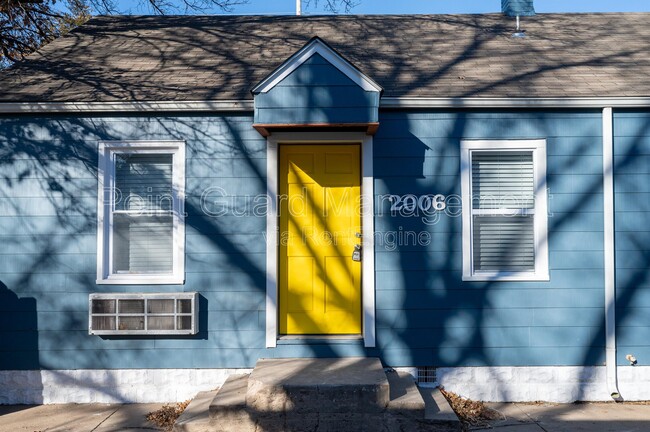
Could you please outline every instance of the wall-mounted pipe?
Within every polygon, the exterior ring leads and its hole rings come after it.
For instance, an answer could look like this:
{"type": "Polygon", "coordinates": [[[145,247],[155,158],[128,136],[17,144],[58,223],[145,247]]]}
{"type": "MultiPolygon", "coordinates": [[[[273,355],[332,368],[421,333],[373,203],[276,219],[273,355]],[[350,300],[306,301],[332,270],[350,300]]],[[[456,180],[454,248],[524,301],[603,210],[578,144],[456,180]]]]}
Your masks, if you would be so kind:
{"type": "Polygon", "coordinates": [[[606,362],[606,376],[608,392],[613,399],[622,400],[617,384],[616,341],[616,320],[615,275],[615,245],[614,208],[614,178],[613,135],[613,111],[611,107],[607,107],[602,110],[603,140],[603,183],[604,205],[604,236],[605,312],[606,362]]]}

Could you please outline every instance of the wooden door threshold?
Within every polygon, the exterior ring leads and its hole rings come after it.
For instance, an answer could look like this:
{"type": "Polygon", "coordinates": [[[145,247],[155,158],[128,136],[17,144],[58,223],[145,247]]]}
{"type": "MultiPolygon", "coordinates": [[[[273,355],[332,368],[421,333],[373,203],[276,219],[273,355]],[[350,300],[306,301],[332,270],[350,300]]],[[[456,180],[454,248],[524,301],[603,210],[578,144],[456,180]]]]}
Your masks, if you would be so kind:
{"type": "Polygon", "coordinates": [[[277,342],[278,345],[300,345],[305,344],[309,345],[320,344],[340,344],[351,343],[355,344],[359,343],[363,343],[363,336],[360,334],[354,334],[350,335],[283,335],[278,337],[277,342]]]}

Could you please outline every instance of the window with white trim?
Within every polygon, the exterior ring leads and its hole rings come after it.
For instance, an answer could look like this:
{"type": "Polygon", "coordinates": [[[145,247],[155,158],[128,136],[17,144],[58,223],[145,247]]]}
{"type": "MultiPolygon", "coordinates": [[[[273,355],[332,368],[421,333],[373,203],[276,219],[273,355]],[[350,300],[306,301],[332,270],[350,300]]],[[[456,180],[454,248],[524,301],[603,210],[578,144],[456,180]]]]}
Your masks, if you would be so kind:
{"type": "Polygon", "coordinates": [[[548,280],[547,220],[546,167],[546,140],[477,141],[463,140],[461,144],[461,173],[463,212],[463,280],[548,280]]]}
{"type": "Polygon", "coordinates": [[[100,142],[99,147],[98,267],[97,282],[107,284],[180,284],[184,282],[184,207],[185,159],[183,142],[100,142]]]}

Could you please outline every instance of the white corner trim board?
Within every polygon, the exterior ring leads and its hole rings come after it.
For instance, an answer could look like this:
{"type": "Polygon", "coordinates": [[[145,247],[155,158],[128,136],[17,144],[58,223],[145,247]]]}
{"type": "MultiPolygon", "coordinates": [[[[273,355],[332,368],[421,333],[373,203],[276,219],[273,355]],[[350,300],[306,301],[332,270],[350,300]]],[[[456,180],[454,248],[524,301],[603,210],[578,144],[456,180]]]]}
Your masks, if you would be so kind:
{"type": "Polygon", "coordinates": [[[234,374],[250,373],[253,369],[119,369],[115,370],[12,370],[0,371],[0,404],[44,404],[67,403],[160,403],[181,402],[195,397],[198,392],[212,390],[223,384],[229,375],[234,374]]]}
{"type": "Polygon", "coordinates": [[[278,168],[279,152],[278,143],[274,140],[267,139],[267,196],[268,208],[266,222],[266,312],[266,326],[265,344],[267,348],[272,348],[276,347],[278,332],[278,281],[278,236],[279,232],[278,209],[278,168]]]}
{"type": "Polygon", "coordinates": [[[373,137],[365,134],[362,138],[362,200],[362,227],[363,234],[362,247],[365,252],[362,266],[362,285],[363,329],[364,345],[367,349],[376,346],[376,318],[375,313],[376,303],[375,270],[374,223],[374,150],[373,137]]]}
{"type": "Polygon", "coordinates": [[[621,396],[617,385],[616,342],[616,287],[615,264],[615,246],[614,203],[615,199],[614,184],[613,111],[611,107],[603,109],[602,117],[603,131],[603,189],[604,211],[604,268],[605,318],[606,364],[607,372],[606,377],[609,394],[613,399],[618,400],[621,396]]]}

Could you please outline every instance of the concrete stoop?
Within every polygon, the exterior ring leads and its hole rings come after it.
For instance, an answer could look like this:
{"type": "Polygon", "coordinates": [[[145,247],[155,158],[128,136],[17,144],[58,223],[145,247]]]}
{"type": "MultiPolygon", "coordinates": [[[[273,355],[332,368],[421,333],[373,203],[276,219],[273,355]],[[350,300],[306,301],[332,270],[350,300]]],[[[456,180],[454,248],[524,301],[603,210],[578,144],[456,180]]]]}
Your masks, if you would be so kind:
{"type": "Polygon", "coordinates": [[[380,432],[407,431],[443,431],[460,430],[460,422],[438,389],[419,389],[410,375],[396,372],[385,373],[377,358],[354,358],[350,359],[260,359],[251,375],[231,375],[218,391],[200,393],[177,421],[173,431],[182,432],[260,432],[357,431],[380,432]]]}

